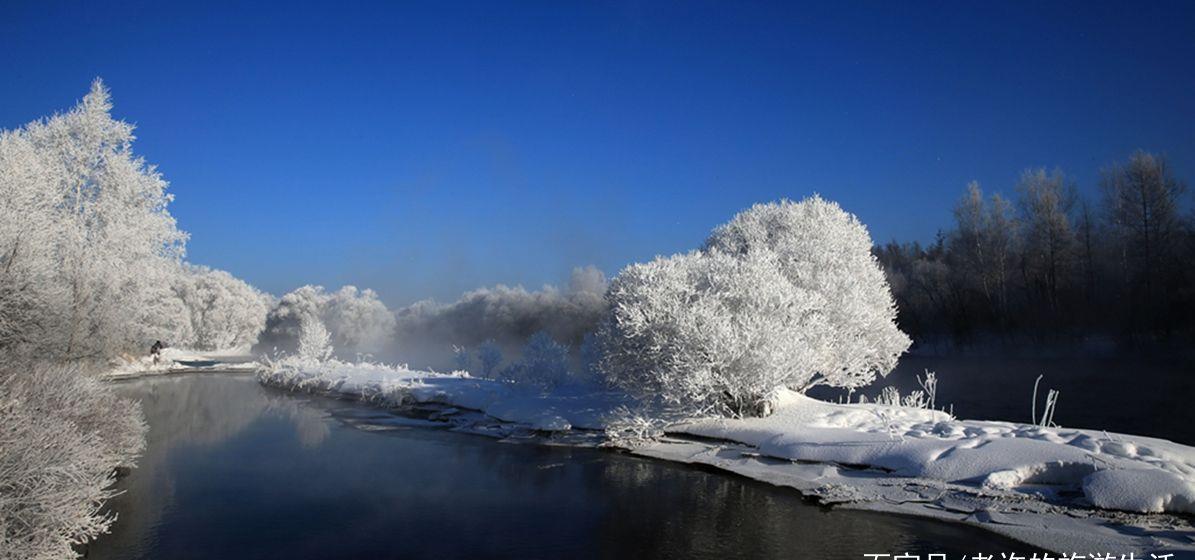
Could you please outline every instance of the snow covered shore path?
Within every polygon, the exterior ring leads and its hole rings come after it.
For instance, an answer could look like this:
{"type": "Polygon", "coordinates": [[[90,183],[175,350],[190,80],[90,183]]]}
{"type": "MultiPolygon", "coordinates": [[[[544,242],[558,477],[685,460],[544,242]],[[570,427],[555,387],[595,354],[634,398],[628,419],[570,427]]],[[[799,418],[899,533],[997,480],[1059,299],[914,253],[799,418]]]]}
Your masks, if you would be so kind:
{"type": "MultiPolygon", "coordinates": [[[[774,413],[766,418],[689,420],[668,425],[666,436],[631,450],[642,456],[710,466],[796,490],[827,505],[916,515],[978,526],[1059,553],[1176,553],[1175,558],[1195,555],[1195,449],[1160,439],[998,422],[960,421],[930,410],[870,404],[831,404],[790,392],[780,393],[774,413]]],[[[546,394],[510,383],[469,377],[467,373],[439,374],[380,365],[334,363],[277,365],[259,370],[259,379],[267,385],[367,400],[391,407],[435,405],[442,408],[434,417],[462,429],[506,438],[517,430],[545,433],[545,441],[567,443],[587,431],[589,443],[600,438],[603,429],[624,420],[629,399],[617,393],[574,390],[546,394]]]]}

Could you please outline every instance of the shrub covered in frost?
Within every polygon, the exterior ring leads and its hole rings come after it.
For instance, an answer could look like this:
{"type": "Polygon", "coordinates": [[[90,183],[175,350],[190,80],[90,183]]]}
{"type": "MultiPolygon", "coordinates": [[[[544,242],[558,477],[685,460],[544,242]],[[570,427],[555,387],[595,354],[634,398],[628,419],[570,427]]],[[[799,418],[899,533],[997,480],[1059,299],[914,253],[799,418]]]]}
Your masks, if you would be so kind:
{"type": "Polygon", "coordinates": [[[57,559],[77,557],[72,547],[89,541],[107,531],[114,517],[100,513],[102,504],[112,496],[117,467],[130,465],[143,448],[145,427],[138,403],[116,397],[108,387],[70,367],[38,367],[0,372],[0,478],[0,559],[57,559]]]}
{"type": "Polygon", "coordinates": [[[319,319],[315,317],[305,317],[302,323],[298,349],[298,356],[306,362],[317,363],[323,362],[329,359],[333,353],[330,334],[319,319]]]}
{"type": "Polygon", "coordinates": [[[634,411],[624,406],[614,410],[611,417],[607,420],[604,432],[605,440],[601,446],[633,450],[656,441],[665,434],[664,427],[668,421],[640,412],[634,411]]]}
{"type": "Polygon", "coordinates": [[[599,332],[602,371],[610,382],[640,395],[657,396],[672,404],[733,414],[758,414],[767,410],[768,395],[782,385],[801,391],[820,384],[855,389],[890,371],[910,341],[895,325],[895,309],[885,279],[871,252],[871,240],[861,222],[835,205],[816,196],[798,203],[787,201],[753,207],[715,230],[702,250],[627,266],[612,282],[605,296],[611,312],[599,332]]]}

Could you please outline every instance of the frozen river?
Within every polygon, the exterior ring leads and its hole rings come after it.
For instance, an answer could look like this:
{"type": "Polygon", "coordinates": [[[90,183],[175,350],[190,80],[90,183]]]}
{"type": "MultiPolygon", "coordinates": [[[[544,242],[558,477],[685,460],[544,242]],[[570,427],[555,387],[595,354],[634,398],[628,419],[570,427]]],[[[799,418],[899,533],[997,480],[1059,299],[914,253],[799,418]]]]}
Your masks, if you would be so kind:
{"type": "Polygon", "coordinates": [[[724,474],[602,450],[509,443],[436,429],[402,426],[402,419],[357,404],[318,397],[299,397],[262,387],[249,375],[195,374],[135,380],[116,385],[120,393],[142,400],[150,426],[148,448],[137,469],[119,483],[124,493],[113,504],[120,517],[112,532],[89,547],[87,558],[108,559],[567,558],[776,558],[863,559],[867,553],[949,553],[950,559],[977,552],[1024,552],[1026,547],[973,528],[890,515],[825,509],[809,503],[794,492],[724,474]]]}

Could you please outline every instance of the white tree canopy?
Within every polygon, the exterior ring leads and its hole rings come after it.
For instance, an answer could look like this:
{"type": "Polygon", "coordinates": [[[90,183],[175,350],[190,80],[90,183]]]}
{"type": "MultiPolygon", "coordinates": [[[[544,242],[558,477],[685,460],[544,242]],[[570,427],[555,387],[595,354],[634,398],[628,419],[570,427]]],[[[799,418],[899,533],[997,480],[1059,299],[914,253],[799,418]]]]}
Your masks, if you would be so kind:
{"type": "Polygon", "coordinates": [[[788,201],[754,206],[715,230],[702,250],[628,266],[612,282],[606,296],[611,312],[598,335],[603,354],[600,366],[610,382],[640,394],[658,396],[674,404],[699,407],[721,406],[733,414],[758,413],[770,392],[783,385],[802,391],[819,384],[848,388],[860,387],[891,370],[911,341],[895,326],[895,309],[884,275],[871,253],[871,240],[861,222],[834,204],[816,196],[798,203],[788,201]]]}
{"type": "Polygon", "coordinates": [[[139,310],[150,298],[151,284],[177,265],[183,254],[186,237],[166,208],[171,198],[159,173],[131,152],[133,125],[112,118],[109,93],[98,78],[85,98],[71,110],[0,135],[0,255],[5,284],[20,287],[21,294],[0,296],[0,314],[26,332],[24,344],[66,359],[98,357],[143,344],[139,310]]]}
{"type": "Polygon", "coordinates": [[[353,357],[357,354],[377,353],[393,341],[396,318],[372,290],[360,290],[352,286],[346,286],[335,292],[329,293],[321,286],[308,285],[299,288],[283,296],[268,313],[265,330],[258,344],[258,349],[267,352],[275,350],[286,352],[296,352],[304,323],[311,321],[320,322],[330,334],[332,347],[344,357],[353,357]]]}

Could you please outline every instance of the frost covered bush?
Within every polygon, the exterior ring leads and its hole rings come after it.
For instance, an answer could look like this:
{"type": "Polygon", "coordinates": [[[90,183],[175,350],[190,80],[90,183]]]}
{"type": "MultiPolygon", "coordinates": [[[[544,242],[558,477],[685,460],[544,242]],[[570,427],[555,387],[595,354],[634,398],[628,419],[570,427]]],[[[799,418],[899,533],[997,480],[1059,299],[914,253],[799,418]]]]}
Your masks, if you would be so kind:
{"type": "Polygon", "coordinates": [[[532,335],[523,349],[519,360],[511,364],[501,372],[501,377],[517,382],[548,388],[553,387],[567,381],[569,374],[569,358],[568,347],[557,342],[544,330],[532,335]]]}
{"type": "Polygon", "coordinates": [[[900,406],[902,397],[901,397],[899,389],[893,386],[885,386],[876,397],[875,402],[877,404],[889,406],[900,406]]]}
{"type": "Polygon", "coordinates": [[[273,355],[267,354],[262,356],[260,366],[257,371],[257,377],[263,384],[287,388],[294,390],[320,390],[322,374],[334,371],[336,367],[348,364],[335,360],[331,334],[316,315],[306,315],[301,320],[298,339],[293,352],[283,352],[273,355]]]}
{"type": "Polygon", "coordinates": [[[302,324],[298,348],[298,356],[306,362],[317,363],[328,360],[333,354],[330,334],[319,319],[314,317],[305,317],[302,324]]]}
{"type": "Polygon", "coordinates": [[[384,349],[394,335],[395,317],[378,298],[377,294],[371,290],[360,290],[350,285],[328,294],[323,287],[307,285],[297,289],[283,296],[269,312],[266,318],[266,327],[259,340],[257,347],[259,351],[268,352],[275,349],[285,352],[292,352],[298,349],[299,339],[305,321],[315,320],[323,324],[330,334],[332,345],[346,357],[353,357],[357,354],[374,353],[384,349]]]}
{"type": "Polygon", "coordinates": [[[769,395],[780,385],[803,391],[817,385],[856,389],[889,372],[911,341],[895,326],[895,309],[885,278],[871,253],[871,241],[863,224],[837,206],[816,196],[798,203],[787,201],[753,207],[715,230],[702,250],[627,266],[612,282],[605,297],[611,311],[598,336],[602,351],[601,368],[609,382],[641,395],[656,396],[671,404],[738,415],[766,413],[769,395]]]}
{"type": "Polygon", "coordinates": [[[116,397],[110,389],[70,367],[38,367],[26,370],[0,372],[0,480],[0,559],[57,559],[78,557],[72,546],[90,541],[106,531],[114,519],[110,514],[100,514],[102,504],[112,496],[117,467],[130,466],[143,448],[145,427],[138,403],[116,397]]]}
{"type": "Polygon", "coordinates": [[[656,441],[665,434],[664,428],[668,421],[641,412],[633,411],[624,406],[613,411],[612,418],[607,420],[604,432],[605,440],[601,446],[633,450],[656,441]]]}

